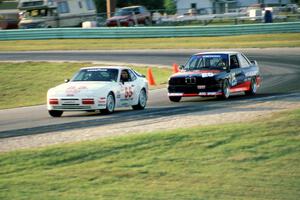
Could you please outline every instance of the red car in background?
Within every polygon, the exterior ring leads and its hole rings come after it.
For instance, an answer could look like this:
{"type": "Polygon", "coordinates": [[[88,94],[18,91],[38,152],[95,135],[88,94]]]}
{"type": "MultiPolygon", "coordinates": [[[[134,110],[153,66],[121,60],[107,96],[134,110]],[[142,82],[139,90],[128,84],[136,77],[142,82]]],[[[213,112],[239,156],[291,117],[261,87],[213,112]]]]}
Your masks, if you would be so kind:
{"type": "Polygon", "coordinates": [[[150,25],[151,23],[151,14],[145,7],[141,6],[133,6],[129,7],[124,7],[118,10],[114,15],[114,16],[108,19],[107,18],[106,24],[108,27],[121,26],[132,26],[140,24],[146,25],[150,25]]]}

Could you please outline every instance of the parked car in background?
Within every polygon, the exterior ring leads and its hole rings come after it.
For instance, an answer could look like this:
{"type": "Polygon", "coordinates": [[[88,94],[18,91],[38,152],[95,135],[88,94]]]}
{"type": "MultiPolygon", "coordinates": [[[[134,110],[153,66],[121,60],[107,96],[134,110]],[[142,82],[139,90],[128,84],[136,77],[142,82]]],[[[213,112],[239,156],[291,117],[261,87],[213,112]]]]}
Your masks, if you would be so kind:
{"type": "Polygon", "coordinates": [[[119,26],[132,26],[140,24],[146,25],[150,25],[151,23],[151,14],[145,7],[141,6],[133,6],[129,7],[124,7],[118,10],[117,11],[114,15],[114,16],[108,19],[107,18],[106,25],[110,27],[119,26]]]}
{"type": "Polygon", "coordinates": [[[42,28],[65,27],[70,27],[81,26],[82,23],[86,21],[95,21],[96,17],[96,9],[93,0],[44,0],[40,1],[26,0],[20,0],[19,2],[18,9],[22,11],[21,21],[19,23],[19,28],[42,28]]]}

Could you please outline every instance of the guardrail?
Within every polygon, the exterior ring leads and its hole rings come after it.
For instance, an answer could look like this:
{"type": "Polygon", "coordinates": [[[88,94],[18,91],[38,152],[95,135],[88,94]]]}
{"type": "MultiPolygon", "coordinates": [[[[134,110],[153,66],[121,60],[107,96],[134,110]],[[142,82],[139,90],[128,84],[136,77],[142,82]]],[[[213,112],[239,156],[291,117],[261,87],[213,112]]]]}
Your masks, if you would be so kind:
{"type": "Polygon", "coordinates": [[[79,28],[62,28],[40,29],[30,29],[8,30],[0,30],[0,40],[23,40],[46,39],[69,39],[92,38],[145,38],[178,37],[214,36],[229,36],[233,35],[256,34],[281,33],[300,33],[300,22],[289,22],[287,23],[254,24],[246,25],[235,25],[213,26],[183,26],[161,27],[127,27],[105,28],[91,28],[87,29],[79,28]]]}

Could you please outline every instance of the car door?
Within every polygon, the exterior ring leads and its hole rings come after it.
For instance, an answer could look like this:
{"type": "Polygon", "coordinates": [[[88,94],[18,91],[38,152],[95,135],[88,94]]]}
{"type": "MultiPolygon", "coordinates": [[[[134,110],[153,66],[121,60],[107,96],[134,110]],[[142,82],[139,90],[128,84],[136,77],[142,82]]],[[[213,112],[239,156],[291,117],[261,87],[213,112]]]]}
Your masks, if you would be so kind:
{"type": "Polygon", "coordinates": [[[143,20],[143,15],[141,11],[140,7],[137,7],[137,9],[136,7],[134,11],[138,24],[143,24],[144,23],[143,20]]]}
{"type": "Polygon", "coordinates": [[[251,62],[242,54],[240,54],[238,55],[240,62],[240,64],[244,74],[245,74],[245,81],[248,81],[249,82],[254,75],[255,77],[256,71],[252,66],[251,62]]]}
{"type": "Polygon", "coordinates": [[[137,78],[130,69],[124,69],[121,71],[120,84],[120,106],[131,106],[134,100],[138,94],[137,79],[137,78]]]}
{"type": "Polygon", "coordinates": [[[240,65],[240,64],[237,53],[232,55],[230,55],[230,79],[231,77],[230,83],[231,87],[239,86],[241,84],[245,81],[245,75],[240,65]]]}

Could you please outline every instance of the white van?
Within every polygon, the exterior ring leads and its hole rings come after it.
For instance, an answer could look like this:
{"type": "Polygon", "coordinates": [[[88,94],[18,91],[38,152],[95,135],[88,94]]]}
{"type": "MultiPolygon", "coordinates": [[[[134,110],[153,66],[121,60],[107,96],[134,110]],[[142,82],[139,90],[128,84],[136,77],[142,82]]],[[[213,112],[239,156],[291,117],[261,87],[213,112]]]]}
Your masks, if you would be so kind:
{"type": "Polygon", "coordinates": [[[17,8],[21,11],[20,14],[21,19],[19,23],[19,28],[38,28],[71,27],[80,26],[85,21],[95,21],[96,17],[96,12],[95,5],[93,0],[20,0],[17,8]]]}

